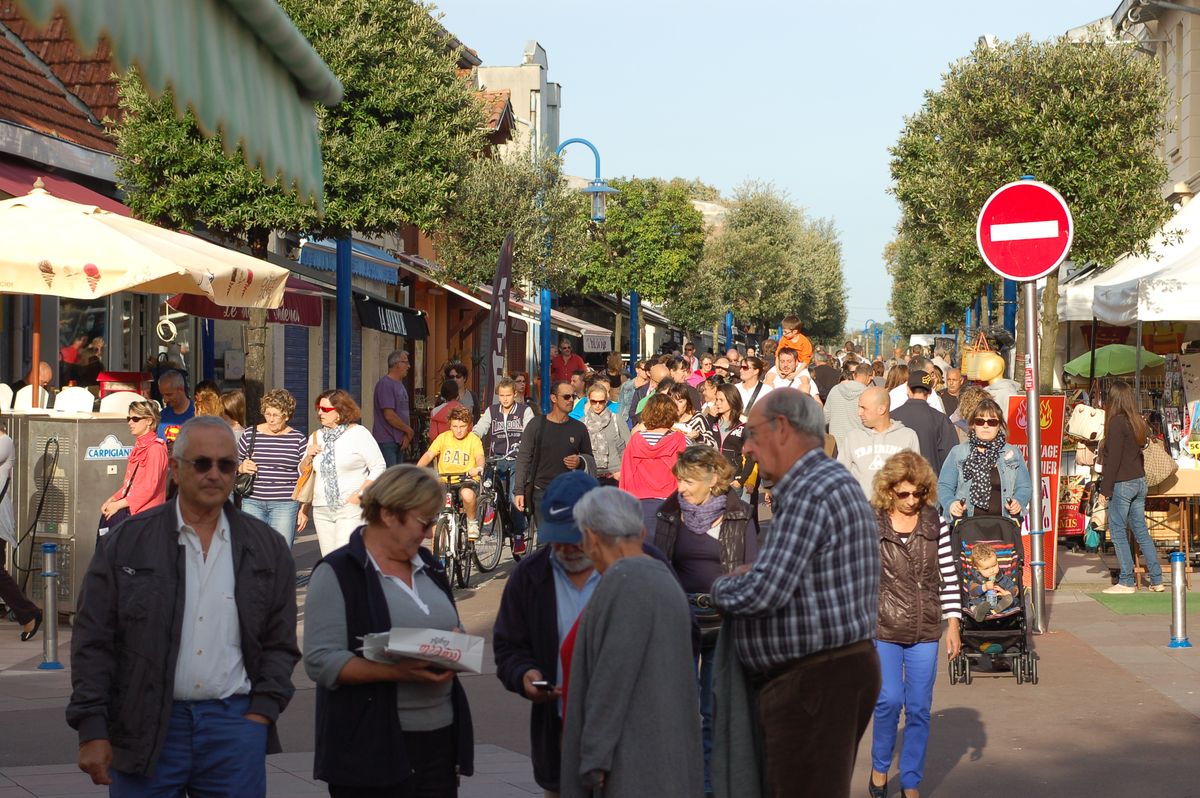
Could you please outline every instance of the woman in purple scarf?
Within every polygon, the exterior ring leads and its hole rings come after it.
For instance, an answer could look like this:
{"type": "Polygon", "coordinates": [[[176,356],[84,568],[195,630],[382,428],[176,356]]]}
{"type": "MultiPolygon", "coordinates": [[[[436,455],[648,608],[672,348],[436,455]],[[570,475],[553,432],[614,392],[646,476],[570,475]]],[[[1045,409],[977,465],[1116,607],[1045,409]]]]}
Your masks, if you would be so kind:
{"type": "Polygon", "coordinates": [[[698,666],[705,767],[705,793],[712,793],[709,765],[712,748],[713,692],[712,683],[717,635],[720,625],[720,615],[712,605],[709,594],[714,580],[741,566],[751,564],[758,551],[758,528],[750,507],[729,487],[735,475],[734,466],[715,448],[694,444],[681,453],[673,469],[678,488],[658,509],[653,541],[671,563],[688,597],[692,611],[701,628],[701,646],[698,666]]]}

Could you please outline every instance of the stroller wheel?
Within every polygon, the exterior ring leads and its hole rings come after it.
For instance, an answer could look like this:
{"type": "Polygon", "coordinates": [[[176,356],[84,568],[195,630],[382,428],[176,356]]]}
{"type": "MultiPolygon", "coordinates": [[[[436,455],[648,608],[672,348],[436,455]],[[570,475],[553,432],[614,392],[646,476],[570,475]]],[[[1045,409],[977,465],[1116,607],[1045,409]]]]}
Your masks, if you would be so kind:
{"type": "Polygon", "coordinates": [[[971,659],[964,657],[963,658],[962,682],[967,685],[972,684],[971,663],[971,659]]]}
{"type": "Polygon", "coordinates": [[[1032,654],[1029,654],[1029,671],[1030,677],[1028,681],[1032,684],[1036,685],[1038,683],[1037,666],[1037,661],[1032,654]]]}
{"type": "Polygon", "coordinates": [[[958,680],[958,660],[956,658],[949,661],[948,666],[948,673],[950,684],[953,685],[957,684],[958,680]]]}
{"type": "Polygon", "coordinates": [[[1027,671],[1024,656],[1020,656],[1013,659],[1012,664],[1012,669],[1015,677],[1018,684],[1022,684],[1027,680],[1026,677],[1027,671]]]}

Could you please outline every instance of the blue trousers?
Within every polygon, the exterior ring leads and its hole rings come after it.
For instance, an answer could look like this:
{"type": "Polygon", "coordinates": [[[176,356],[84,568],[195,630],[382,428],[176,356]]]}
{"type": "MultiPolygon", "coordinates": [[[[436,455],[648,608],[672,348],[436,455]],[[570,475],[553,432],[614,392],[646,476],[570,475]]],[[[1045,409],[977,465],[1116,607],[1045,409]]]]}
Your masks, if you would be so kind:
{"type": "Polygon", "coordinates": [[[296,533],[296,528],[300,503],[292,500],[261,500],[247,497],[242,500],[242,510],[248,514],[266,523],[282,535],[289,547],[293,544],[296,533]]]}
{"type": "Polygon", "coordinates": [[[191,798],[262,798],[266,793],[266,773],[265,762],[268,726],[244,718],[250,703],[249,696],[239,695],[221,700],[174,702],[164,745],[152,775],[140,777],[109,769],[113,782],[110,788],[110,798],[182,798],[185,794],[191,798]]]}
{"type": "Polygon", "coordinates": [[[1163,580],[1161,565],[1145,519],[1145,505],[1147,493],[1146,479],[1142,478],[1115,483],[1108,511],[1111,537],[1120,567],[1119,584],[1131,587],[1135,585],[1134,558],[1128,541],[1127,530],[1131,531],[1142,552],[1148,578],[1152,585],[1162,584],[1163,580]]]}
{"type": "Polygon", "coordinates": [[[875,640],[875,646],[879,657],[882,685],[874,712],[872,750],[872,766],[877,772],[888,773],[895,749],[900,711],[904,710],[904,737],[899,763],[901,789],[918,789],[922,781],[928,740],[931,701],[938,665],[938,645],[937,641],[904,645],[875,640]]]}
{"type": "Polygon", "coordinates": [[[515,461],[509,461],[505,460],[497,463],[495,467],[496,473],[495,478],[501,480],[500,484],[506,487],[504,494],[509,502],[509,514],[514,527],[512,531],[515,536],[525,535],[528,523],[525,514],[517,510],[512,503],[515,492],[514,482],[515,466],[515,461]]]}
{"type": "Polygon", "coordinates": [[[391,467],[404,462],[403,451],[400,443],[394,442],[378,442],[386,467],[391,467]]]}
{"type": "Polygon", "coordinates": [[[713,747],[713,723],[714,697],[713,680],[715,668],[715,658],[716,642],[715,637],[710,643],[701,645],[698,667],[699,702],[702,726],[702,736],[704,763],[704,793],[713,793],[711,776],[711,758],[713,747]]]}

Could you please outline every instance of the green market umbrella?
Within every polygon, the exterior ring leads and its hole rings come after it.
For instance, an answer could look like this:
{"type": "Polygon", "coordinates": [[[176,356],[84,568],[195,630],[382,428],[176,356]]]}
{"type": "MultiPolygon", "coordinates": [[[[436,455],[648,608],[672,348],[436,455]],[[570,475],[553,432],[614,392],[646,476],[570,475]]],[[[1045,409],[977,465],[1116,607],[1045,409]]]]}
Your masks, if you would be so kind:
{"type": "MultiPolygon", "coordinates": [[[[1138,354],[1134,346],[1123,344],[1111,344],[1096,349],[1094,354],[1096,375],[1090,374],[1093,353],[1089,352],[1074,359],[1064,366],[1064,371],[1071,375],[1083,377],[1103,377],[1113,375],[1131,374],[1135,371],[1138,354]]],[[[1162,365],[1165,359],[1142,348],[1139,356],[1142,369],[1162,365]]]]}

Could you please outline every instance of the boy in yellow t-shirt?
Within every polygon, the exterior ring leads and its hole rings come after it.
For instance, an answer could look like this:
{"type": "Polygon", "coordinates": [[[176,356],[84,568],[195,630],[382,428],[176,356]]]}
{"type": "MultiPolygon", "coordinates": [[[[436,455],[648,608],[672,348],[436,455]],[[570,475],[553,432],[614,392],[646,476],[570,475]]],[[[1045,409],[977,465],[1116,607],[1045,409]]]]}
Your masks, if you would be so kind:
{"type": "MultiPolygon", "coordinates": [[[[471,431],[471,415],[468,408],[461,406],[452,409],[449,415],[449,431],[439,434],[416,464],[421,467],[430,466],[436,459],[439,476],[461,475],[466,476],[477,476],[483,473],[485,461],[482,440],[471,431]]],[[[468,522],[468,538],[473,541],[479,537],[479,522],[476,516],[476,492],[479,484],[471,479],[456,482],[468,522]]]]}

